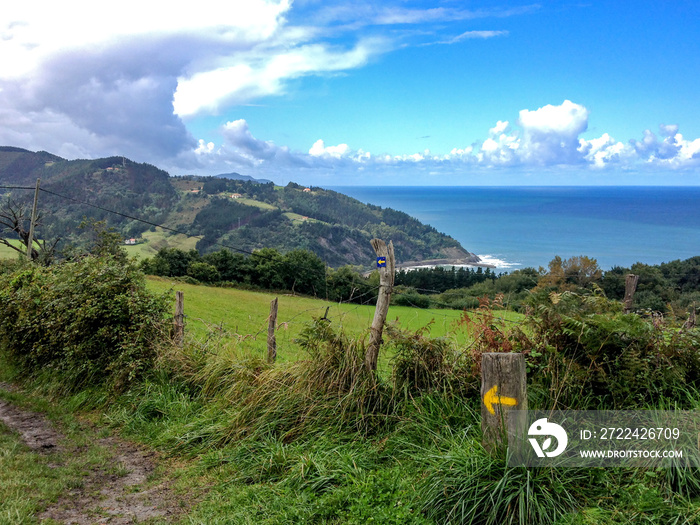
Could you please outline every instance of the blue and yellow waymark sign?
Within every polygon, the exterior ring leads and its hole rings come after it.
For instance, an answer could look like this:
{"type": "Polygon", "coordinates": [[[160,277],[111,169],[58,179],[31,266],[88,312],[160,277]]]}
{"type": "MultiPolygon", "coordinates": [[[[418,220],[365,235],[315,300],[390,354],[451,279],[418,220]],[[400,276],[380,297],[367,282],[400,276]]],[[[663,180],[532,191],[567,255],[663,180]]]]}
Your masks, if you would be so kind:
{"type": "Polygon", "coordinates": [[[386,257],[377,257],[377,267],[386,267],[386,257]]]}

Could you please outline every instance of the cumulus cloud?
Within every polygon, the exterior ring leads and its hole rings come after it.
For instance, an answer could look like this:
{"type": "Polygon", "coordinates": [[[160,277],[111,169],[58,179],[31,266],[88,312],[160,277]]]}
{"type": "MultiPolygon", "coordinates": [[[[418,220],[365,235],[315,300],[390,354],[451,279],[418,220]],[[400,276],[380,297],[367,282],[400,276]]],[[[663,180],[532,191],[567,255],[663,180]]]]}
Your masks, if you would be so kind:
{"type": "Polygon", "coordinates": [[[278,146],[274,142],[262,140],[255,137],[250,130],[248,123],[243,119],[227,122],[221,129],[223,143],[218,147],[212,142],[206,142],[200,139],[197,146],[193,151],[194,155],[184,155],[178,158],[180,167],[185,165],[201,169],[254,169],[266,173],[266,169],[281,171],[293,168],[304,168],[311,167],[303,155],[293,154],[287,146],[278,146]]]}
{"type": "Polygon", "coordinates": [[[339,159],[351,159],[380,166],[399,165],[423,165],[431,169],[448,166],[493,167],[538,167],[571,166],[598,170],[613,166],[627,168],[638,168],[647,165],[669,168],[686,168],[700,165],[700,139],[687,140],[678,131],[678,125],[660,125],[660,139],[647,129],[641,141],[632,140],[625,144],[606,133],[597,138],[585,139],[580,136],[587,131],[590,112],[585,106],[566,100],[558,105],[547,105],[534,110],[524,109],[519,112],[515,127],[506,120],[499,120],[488,132],[488,136],[483,142],[464,147],[455,147],[447,155],[431,155],[428,150],[420,153],[396,155],[373,155],[364,151],[361,159],[345,144],[335,147],[325,147],[321,139],[309,151],[310,155],[339,159]]]}
{"type": "Polygon", "coordinates": [[[315,142],[309,151],[309,154],[314,157],[332,158],[339,159],[350,154],[350,147],[346,144],[341,144],[334,146],[330,146],[326,147],[323,140],[321,139],[315,142]]]}
{"type": "Polygon", "coordinates": [[[630,144],[641,158],[645,158],[648,163],[662,166],[675,168],[679,167],[700,166],[700,139],[690,140],[685,139],[676,125],[663,125],[659,125],[659,133],[664,139],[660,140],[651,130],[644,130],[642,141],[631,140],[630,144]]]}
{"type": "Polygon", "coordinates": [[[522,129],[522,139],[518,148],[520,160],[525,163],[539,165],[562,164],[570,164],[576,162],[579,158],[578,145],[578,136],[586,130],[588,125],[588,110],[583,106],[567,100],[559,106],[547,105],[534,111],[526,110],[520,110],[518,123],[522,129]]]}
{"type": "Polygon", "coordinates": [[[283,172],[291,168],[321,171],[330,169],[345,173],[358,173],[371,168],[375,174],[394,169],[419,170],[429,173],[453,173],[462,169],[487,169],[495,167],[574,167],[581,169],[603,170],[611,166],[629,168],[648,166],[660,166],[666,168],[682,168],[700,165],[700,139],[685,140],[675,125],[660,125],[660,139],[647,129],[641,141],[620,142],[605,132],[598,138],[586,139],[580,136],[588,129],[589,110],[581,105],[568,100],[559,105],[547,105],[534,110],[525,109],[520,111],[514,126],[507,120],[499,120],[488,132],[487,138],[481,142],[464,147],[455,147],[448,154],[434,155],[428,150],[414,153],[394,154],[375,154],[359,149],[354,149],[346,143],[327,145],[323,139],[318,139],[307,152],[294,152],[285,147],[255,138],[251,133],[245,120],[229,121],[223,129],[224,143],[218,150],[213,143],[200,142],[196,152],[211,163],[224,160],[227,164],[255,167],[266,173],[283,172]]]}

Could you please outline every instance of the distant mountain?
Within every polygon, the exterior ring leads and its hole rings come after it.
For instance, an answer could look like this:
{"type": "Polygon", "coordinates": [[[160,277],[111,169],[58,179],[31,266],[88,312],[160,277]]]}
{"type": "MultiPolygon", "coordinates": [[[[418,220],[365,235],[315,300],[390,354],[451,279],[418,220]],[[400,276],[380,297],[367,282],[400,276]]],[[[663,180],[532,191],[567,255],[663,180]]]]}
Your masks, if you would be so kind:
{"type": "Polygon", "coordinates": [[[218,174],[213,177],[219,178],[223,178],[233,180],[239,180],[248,181],[256,183],[263,184],[272,183],[273,181],[266,179],[258,179],[248,175],[243,175],[233,172],[232,173],[218,174]]]}
{"type": "MultiPolygon", "coordinates": [[[[476,263],[479,258],[466,250],[454,239],[400,211],[368,205],[340,193],[315,187],[308,188],[294,183],[281,187],[260,179],[232,174],[215,177],[184,176],[171,178],[168,173],[152,165],[136,163],[123,157],[69,161],[46,152],[32,152],[18,148],[0,147],[0,184],[33,187],[37,178],[41,178],[40,209],[44,217],[40,235],[46,238],[62,237],[66,243],[80,243],[80,224],[85,217],[103,220],[126,236],[152,242],[155,250],[161,247],[184,247],[185,237],[164,230],[154,241],[153,225],[140,222],[138,218],[200,238],[196,247],[203,252],[217,250],[223,245],[248,251],[268,247],[284,252],[299,248],[311,250],[333,267],[347,264],[369,267],[376,258],[369,241],[375,237],[393,241],[398,264],[438,261],[443,264],[476,263]]],[[[33,195],[31,190],[3,190],[12,199],[29,204],[33,195]]]]}

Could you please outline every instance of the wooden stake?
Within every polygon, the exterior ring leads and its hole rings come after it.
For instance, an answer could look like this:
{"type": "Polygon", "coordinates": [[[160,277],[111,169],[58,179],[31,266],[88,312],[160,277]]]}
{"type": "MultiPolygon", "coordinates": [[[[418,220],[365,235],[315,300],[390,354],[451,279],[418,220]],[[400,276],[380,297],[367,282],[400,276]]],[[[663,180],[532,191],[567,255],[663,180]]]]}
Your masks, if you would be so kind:
{"type": "Polygon", "coordinates": [[[639,276],[633,274],[629,274],[626,276],[625,287],[625,294],[623,302],[624,306],[624,313],[630,313],[632,309],[633,299],[635,293],[639,278],[639,276]]]}
{"type": "Polygon", "coordinates": [[[385,259],[385,265],[379,267],[380,282],[374,318],[371,326],[370,339],[365,358],[365,364],[368,370],[375,371],[377,367],[379,349],[382,342],[382,334],[387,315],[394,283],[395,269],[395,264],[393,243],[390,240],[388,247],[382,239],[372,239],[371,244],[376,253],[377,257],[385,259]]]}
{"type": "Polygon", "coordinates": [[[278,309],[278,298],[275,298],[270,305],[270,312],[268,328],[267,345],[267,359],[268,363],[275,363],[277,352],[275,331],[278,309]]]}
{"type": "Polygon", "coordinates": [[[691,307],[690,313],[688,318],[684,324],[684,328],[689,329],[693,329],[696,325],[696,303],[694,302],[691,307]]]}
{"type": "MultiPolygon", "coordinates": [[[[482,378],[481,387],[482,407],[481,405],[483,443],[485,448],[493,450],[503,443],[508,433],[515,434],[521,438],[525,435],[527,403],[526,369],[524,355],[519,353],[483,353],[481,364],[482,378]]],[[[522,441],[518,439],[514,443],[522,441]]]]}
{"type": "Polygon", "coordinates": [[[174,321],[174,341],[177,346],[182,346],[184,339],[184,292],[180,291],[176,291],[176,301],[174,321]]]}

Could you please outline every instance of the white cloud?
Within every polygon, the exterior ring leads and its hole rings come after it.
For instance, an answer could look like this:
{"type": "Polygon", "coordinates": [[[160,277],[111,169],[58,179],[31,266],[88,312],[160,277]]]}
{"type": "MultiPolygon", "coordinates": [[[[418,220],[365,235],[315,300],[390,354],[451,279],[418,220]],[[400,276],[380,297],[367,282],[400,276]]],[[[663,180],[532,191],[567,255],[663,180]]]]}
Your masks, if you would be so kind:
{"type": "Polygon", "coordinates": [[[700,167],[700,139],[686,140],[678,130],[678,125],[659,125],[660,135],[665,138],[661,141],[651,130],[644,130],[642,141],[631,140],[630,143],[638,155],[652,165],[674,168],[700,167]]]}
{"type": "Polygon", "coordinates": [[[493,137],[493,136],[501,134],[509,131],[509,121],[500,121],[500,119],[494,127],[489,129],[489,135],[493,137]]]}
{"type": "Polygon", "coordinates": [[[214,40],[226,43],[256,42],[269,38],[278,28],[290,6],[289,0],[272,1],[250,0],[243,2],[231,2],[224,0],[209,0],[203,10],[186,4],[176,4],[163,0],[125,0],[109,3],[80,0],[65,0],[61,2],[49,2],[38,0],[26,0],[22,2],[10,2],[3,6],[3,24],[0,28],[0,58],[0,77],[18,77],[34,70],[53,56],[70,51],[113,47],[131,38],[147,35],[149,40],[156,42],[174,34],[193,40],[214,40]]]}
{"type": "Polygon", "coordinates": [[[290,158],[289,149],[285,146],[278,146],[270,141],[259,140],[253,136],[249,129],[248,123],[242,119],[228,122],[222,127],[222,132],[225,142],[224,148],[229,151],[232,157],[244,160],[251,165],[260,164],[266,161],[270,161],[277,158],[284,161],[290,158]]]}
{"type": "Polygon", "coordinates": [[[330,146],[326,147],[323,140],[321,139],[315,142],[309,151],[309,154],[314,157],[332,158],[339,159],[346,156],[350,153],[350,147],[346,144],[341,144],[334,146],[330,146]]]}
{"type": "Polygon", "coordinates": [[[579,139],[579,152],[583,154],[584,158],[592,167],[599,168],[603,168],[612,163],[618,163],[623,160],[632,158],[632,149],[621,142],[614,140],[608,133],[604,133],[601,137],[589,140],[579,139]]]}
{"type": "Polygon", "coordinates": [[[490,166],[545,166],[561,164],[574,164],[586,162],[579,148],[579,135],[587,129],[589,112],[584,106],[565,100],[561,105],[547,105],[535,110],[521,109],[517,123],[520,129],[512,131],[509,122],[499,120],[495,126],[489,130],[489,136],[474,153],[480,164],[490,166]]]}
{"type": "MultiPolygon", "coordinates": [[[[216,162],[256,166],[280,163],[291,166],[330,167],[337,163],[370,165],[374,162],[422,164],[436,158],[428,152],[387,155],[383,162],[361,149],[353,150],[347,145],[313,145],[308,154],[290,152],[288,148],[254,138],[245,121],[231,120],[222,129],[222,145],[199,141],[188,131],[189,118],[200,114],[217,114],[237,105],[287,93],[291,80],[313,75],[334,75],[366,65],[376,57],[444,29],[449,23],[490,17],[503,18],[538,9],[537,4],[514,9],[410,8],[401,2],[318,3],[288,0],[212,0],[202,5],[176,4],[162,0],[141,1],[129,0],[107,4],[84,0],[47,1],[29,0],[3,5],[0,29],[0,141],[32,149],[47,149],[67,157],[124,154],[139,160],[172,165],[194,166],[216,162]]],[[[506,36],[506,31],[462,31],[453,41],[506,36]]],[[[457,148],[464,160],[470,155],[465,148],[457,148]]]]}
{"type": "Polygon", "coordinates": [[[386,51],[389,45],[382,39],[373,38],[360,41],[356,46],[350,49],[336,48],[321,44],[302,45],[291,50],[276,50],[237,52],[235,57],[231,57],[232,64],[178,78],[178,85],[174,95],[174,112],[181,116],[188,116],[201,112],[215,113],[223,106],[245,103],[261,97],[285,93],[285,81],[307,75],[329,73],[353,69],[364,65],[374,56],[386,51]]]}
{"type": "Polygon", "coordinates": [[[520,111],[518,123],[522,129],[522,138],[519,143],[519,158],[522,163],[537,165],[566,164],[574,163],[579,160],[578,143],[578,136],[588,128],[588,111],[584,106],[565,100],[560,106],[548,105],[532,111],[526,109],[520,111]]]}
{"type": "Polygon", "coordinates": [[[473,30],[471,31],[467,31],[455,37],[437,42],[439,44],[455,44],[465,40],[478,39],[485,39],[508,36],[510,31],[502,30],[473,30]]]}

